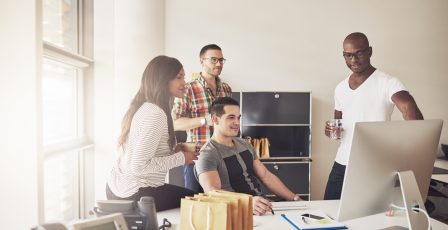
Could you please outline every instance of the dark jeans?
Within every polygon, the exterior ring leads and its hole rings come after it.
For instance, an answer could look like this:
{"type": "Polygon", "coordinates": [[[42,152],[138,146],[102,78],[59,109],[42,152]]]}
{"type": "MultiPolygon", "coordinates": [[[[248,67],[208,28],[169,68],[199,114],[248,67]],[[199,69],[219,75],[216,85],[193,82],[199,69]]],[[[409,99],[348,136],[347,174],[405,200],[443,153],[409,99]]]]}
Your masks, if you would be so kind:
{"type": "Polygon", "coordinates": [[[325,192],[324,199],[325,200],[339,200],[341,196],[341,192],[342,190],[346,166],[340,164],[336,162],[334,162],[334,164],[330,173],[325,192]]]}
{"type": "Polygon", "coordinates": [[[145,196],[149,196],[153,197],[155,201],[156,211],[161,211],[180,207],[181,198],[183,198],[186,196],[192,196],[196,193],[188,189],[181,187],[173,185],[167,184],[157,187],[150,187],[140,188],[137,193],[129,197],[123,198],[116,196],[110,189],[108,185],[106,187],[106,194],[108,200],[130,200],[139,201],[141,197],[145,196]]]}
{"type": "Polygon", "coordinates": [[[184,179],[185,187],[195,192],[196,193],[202,193],[203,191],[203,190],[194,174],[194,164],[184,165],[184,179]]]}

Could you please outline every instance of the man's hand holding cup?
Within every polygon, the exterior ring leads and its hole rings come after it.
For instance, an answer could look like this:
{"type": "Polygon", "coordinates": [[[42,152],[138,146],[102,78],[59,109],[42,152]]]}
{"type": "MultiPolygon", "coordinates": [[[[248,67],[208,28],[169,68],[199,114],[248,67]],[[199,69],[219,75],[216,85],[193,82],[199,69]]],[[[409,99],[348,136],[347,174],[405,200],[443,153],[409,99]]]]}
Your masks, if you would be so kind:
{"type": "Polygon", "coordinates": [[[325,134],[325,135],[334,140],[339,140],[341,139],[343,130],[342,125],[342,119],[333,119],[326,121],[325,134]]]}

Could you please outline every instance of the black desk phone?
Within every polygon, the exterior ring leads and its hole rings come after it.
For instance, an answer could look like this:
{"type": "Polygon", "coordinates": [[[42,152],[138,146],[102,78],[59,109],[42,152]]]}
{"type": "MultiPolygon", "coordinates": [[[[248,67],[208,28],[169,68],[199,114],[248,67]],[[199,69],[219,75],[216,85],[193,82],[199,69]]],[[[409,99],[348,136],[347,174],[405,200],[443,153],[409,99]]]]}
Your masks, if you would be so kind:
{"type": "Polygon", "coordinates": [[[145,196],[146,197],[141,197],[140,201],[136,202],[132,200],[98,200],[96,204],[91,213],[98,217],[115,213],[122,213],[125,219],[129,229],[144,230],[158,230],[158,224],[154,200],[153,197],[145,196]]]}

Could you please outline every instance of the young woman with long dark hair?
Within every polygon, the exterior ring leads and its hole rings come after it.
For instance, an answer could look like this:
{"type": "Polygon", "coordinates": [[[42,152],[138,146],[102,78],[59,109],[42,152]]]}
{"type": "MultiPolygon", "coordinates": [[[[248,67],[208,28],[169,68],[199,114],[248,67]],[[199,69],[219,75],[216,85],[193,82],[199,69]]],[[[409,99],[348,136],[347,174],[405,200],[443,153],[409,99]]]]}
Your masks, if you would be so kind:
{"type": "Polygon", "coordinates": [[[191,164],[193,160],[197,159],[196,153],[183,151],[174,152],[174,147],[176,143],[171,112],[174,97],[183,97],[185,89],[184,71],[182,65],[177,59],[165,56],[158,56],[151,60],[144,71],[141,81],[141,85],[122,121],[122,129],[118,144],[121,151],[112,169],[110,178],[107,184],[106,191],[108,199],[119,199],[138,200],[143,196],[150,196],[154,197],[157,211],[180,207],[181,197],[194,195],[193,191],[180,187],[164,183],[166,175],[169,169],[186,164],[191,164]]]}

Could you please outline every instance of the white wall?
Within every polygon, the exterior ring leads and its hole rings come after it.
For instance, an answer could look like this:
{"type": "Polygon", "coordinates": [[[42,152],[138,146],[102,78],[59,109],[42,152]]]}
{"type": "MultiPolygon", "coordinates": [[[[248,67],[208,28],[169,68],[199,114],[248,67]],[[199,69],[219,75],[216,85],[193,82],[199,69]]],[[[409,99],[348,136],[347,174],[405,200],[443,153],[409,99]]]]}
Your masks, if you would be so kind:
{"type": "Polygon", "coordinates": [[[38,171],[37,167],[38,155],[38,131],[36,114],[38,110],[38,101],[37,97],[39,88],[38,77],[41,49],[37,47],[41,42],[36,27],[37,17],[36,6],[38,1],[20,0],[22,1],[0,1],[0,122],[1,131],[0,138],[0,145],[2,149],[0,155],[0,180],[2,184],[0,191],[0,209],[1,229],[29,229],[38,223],[38,171]]]}
{"type": "MultiPolygon", "coordinates": [[[[444,99],[448,98],[448,91],[443,89],[448,83],[444,69],[448,59],[448,28],[445,24],[448,20],[448,1],[442,0],[419,1],[415,0],[375,1],[341,0],[336,2],[320,0],[309,1],[299,0],[258,1],[254,0],[237,1],[197,0],[188,1],[176,0],[154,0],[118,1],[96,0],[95,5],[95,117],[94,126],[96,149],[96,191],[98,199],[104,198],[104,187],[115,151],[120,121],[131,99],[138,87],[141,75],[148,61],[156,55],[165,54],[180,58],[188,74],[200,70],[197,56],[200,48],[207,43],[217,43],[223,47],[227,62],[222,76],[236,90],[313,91],[313,146],[312,199],[321,199],[326,179],[338,145],[326,139],[322,133],[324,121],[333,115],[333,87],[349,73],[341,56],[343,38],[350,32],[363,31],[368,35],[374,48],[373,65],[400,78],[414,95],[426,118],[441,118],[448,122],[448,110],[444,99]]],[[[1,151],[0,179],[4,185],[0,191],[0,213],[3,229],[27,229],[38,222],[38,183],[39,130],[36,113],[40,113],[39,96],[39,83],[41,44],[36,10],[40,1],[0,1],[0,125],[3,131],[0,137],[1,151]]],[[[442,133],[442,142],[448,143],[447,122],[442,133]]]]}
{"type": "Polygon", "coordinates": [[[106,182],[115,156],[121,121],[133,97],[137,92],[142,74],[149,61],[156,56],[164,53],[164,0],[111,1],[107,0],[97,0],[94,4],[95,14],[94,12],[95,34],[94,38],[95,80],[94,124],[95,142],[95,187],[96,199],[104,199],[106,182]]]}
{"type": "MultiPolygon", "coordinates": [[[[267,1],[247,0],[243,1],[199,0],[190,1],[176,0],[167,0],[166,5],[166,54],[180,59],[188,73],[199,71],[198,53],[203,44],[216,43],[222,47],[224,55],[228,60],[225,65],[222,76],[234,90],[258,91],[313,91],[312,148],[313,160],[311,186],[312,199],[322,199],[329,171],[335,156],[337,143],[330,141],[323,135],[324,121],[333,115],[333,91],[336,84],[350,74],[342,57],[342,42],[346,35],[352,32],[359,31],[366,33],[373,47],[372,64],[382,70],[400,78],[413,95],[426,118],[442,118],[445,122],[441,141],[448,144],[448,111],[445,100],[448,96],[448,80],[445,69],[448,58],[448,25],[448,1],[442,0],[420,1],[416,0],[374,1],[344,0],[336,1],[314,0],[287,0],[267,1]]],[[[394,114],[394,119],[401,119],[399,114],[394,114]]]]}

